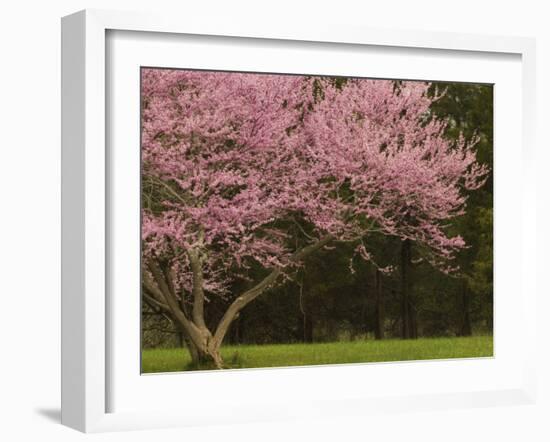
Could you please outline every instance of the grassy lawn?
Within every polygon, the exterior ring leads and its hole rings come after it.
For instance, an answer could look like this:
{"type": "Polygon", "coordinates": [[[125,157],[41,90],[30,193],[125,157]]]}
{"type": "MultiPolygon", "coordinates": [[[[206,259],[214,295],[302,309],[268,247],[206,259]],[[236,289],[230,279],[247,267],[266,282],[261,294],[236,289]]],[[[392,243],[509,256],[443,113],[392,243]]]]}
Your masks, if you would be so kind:
{"type": "MultiPolygon", "coordinates": [[[[493,336],[476,336],[460,338],[423,338],[415,340],[396,340],[340,342],[328,343],[300,344],[254,345],[226,346],[221,349],[225,364],[232,368],[252,368],[351,363],[437,359],[480,357],[489,357],[493,355],[493,336]]],[[[156,349],[142,351],[142,372],[147,373],[185,371],[191,360],[186,349],[156,349]]]]}

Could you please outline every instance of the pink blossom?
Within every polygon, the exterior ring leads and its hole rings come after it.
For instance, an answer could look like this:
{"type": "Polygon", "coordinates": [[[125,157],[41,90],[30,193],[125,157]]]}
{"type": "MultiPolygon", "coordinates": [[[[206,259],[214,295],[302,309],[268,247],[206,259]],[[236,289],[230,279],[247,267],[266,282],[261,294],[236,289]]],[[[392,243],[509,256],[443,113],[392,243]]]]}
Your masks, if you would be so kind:
{"type": "Polygon", "coordinates": [[[335,241],[351,242],[363,240],[355,252],[365,260],[371,260],[368,244],[369,233],[377,232],[419,242],[430,252],[430,262],[445,270],[457,251],[466,246],[462,238],[448,236],[446,226],[451,219],[463,213],[468,191],[480,187],[486,179],[488,169],[476,162],[475,142],[461,138],[453,144],[443,135],[447,122],[431,117],[430,106],[437,98],[427,96],[429,84],[421,82],[404,82],[399,85],[389,80],[348,80],[342,88],[336,88],[329,79],[300,76],[142,69],[142,171],[144,180],[150,180],[164,197],[156,209],[144,208],[142,231],[144,255],[169,260],[179,289],[182,293],[191,291],[192,281],[187,254],[191,251],[199,252],[204,269],[204,288],[211,293],[225,294],[230,281],[237,275],[244,275],[253,261],[269,269],[288,266],[295,251],[286,220],[297,219],[311,241],[331,235],[335,241]],[[322,97],[314,98],[314,82],[321,87],[322,97]]]}

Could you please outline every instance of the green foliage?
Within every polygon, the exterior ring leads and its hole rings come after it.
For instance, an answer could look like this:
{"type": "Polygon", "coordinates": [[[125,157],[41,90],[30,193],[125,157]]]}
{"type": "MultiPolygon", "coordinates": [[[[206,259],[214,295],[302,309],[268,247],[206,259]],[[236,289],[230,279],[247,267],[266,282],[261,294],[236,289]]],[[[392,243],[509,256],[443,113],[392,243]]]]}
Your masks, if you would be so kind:
{"type": "Polygon", "coordinates": [[[431,108],[437,118],[445,118],[450,122],[446,135],[455,140],[461,132],[467,139],[477,140],[476,149],[478,161],[489,166],[490,172],[488,179],[483,187],[469,195],[465,214],[452,222],[449,228],[453,234],[462,235],[469,247],[461,252],[457,259],[460,271],[452,277],[433,273],[422,265],[418,270],[415,282],[419,309],[422,313],[421,323],[429,323],[431,330],[423,330],[428,334],[443,334],[452,333],[460,328],[463,321],[461,306],[463,296],[467,296],[469,301],[468,309],[474,328],[491,329],[493,321],[493,155],[493,86],[484,84],[454,83],[433,83],[432,93],[445,93],[431,108]]]}
{"type": "Polygon", "coordinates": [[[487,294],[492,292],[493,286],[493,218],[493,208],[480,208],[475,219],[478,226],[479,235],[478,240],[478,245],[475,257],[471,265],[471,271],[467,278],[470,287],[476,294],[487,294]]]}

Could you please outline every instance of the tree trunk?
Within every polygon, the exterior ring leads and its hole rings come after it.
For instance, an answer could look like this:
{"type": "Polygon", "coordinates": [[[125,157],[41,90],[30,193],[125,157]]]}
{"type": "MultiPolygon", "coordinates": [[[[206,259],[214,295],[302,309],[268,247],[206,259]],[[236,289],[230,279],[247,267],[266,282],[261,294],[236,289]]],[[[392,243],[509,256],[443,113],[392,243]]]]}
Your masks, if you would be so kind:
{"type": "Polygon", "coordinates": [[[376,341],[384,338],[384,314],[383,310],[382,289],[382,277],[381,272],[377,269],[375,269],[375,327],[374,332],[376,341]]]}
{"type": "Polygon", "coordinates": [[[303,341],[306,343],[312,343],[313,341],[313,321],[311,315],[306,312],[304,313],[303,322],[303,341]]]}
{"type": "Polygon", "coordinates": [[[403,339],[407,339],[411,338],[411,326],[410,322],[411,318],[410,311],[410,271],[411,249],[410,241],[407,239],[402,242],[401,253],[401,293],[402,297],[401,302],[402,336],[403,339]]]}
{"type": "Polygon", "coordinates": [[[186,346],[186,344],[184,336],[182,332],[180,331],[175,332],[177,333],[178,346],[181,348],[187,347],[186,346]]]}
{"type": "Polygon", "coordinates": [[[196,352],[193,364],[195,369],[220,369],[224,368],[223,360],[220,353],[218,349],[201,348],[196,352]]]}
{"type": "Polygon", "coordinates": [[[232,328],[232,337],[231,341],[233,345],[237,345],[241,343],[242,335],[241,323],[241,319],[240,315],[237,315],[233,323],[232,328]]]}
{"type": "MultiPolygon", "coordinates": [[[[193,274],[193,299],[192,318],[188,317],[184,304],[178,300],[171,278],[170,270],[154,259],[149,259],[144,263],[148,271],[142,272],[142,283],[146,291],[152,295],[150,302],[154,301],[154,305],[170,313],[183,332],[185,337],[186,344],[191,356],[193,369],[225,368],[221,355],[220,347],[231,324],[236,319],[243,308],[275,284],[283,272],[282,268],[276,268],[260,282],[236,298],[225,312],[217,326],[214,335],[206,326],[204,316],[204,296],[202,266],[202,259],[199,252],[191,249],[188,253],[193,274]]],[[[328,244],[334,239],[330,234],[325,237],[295,252],[291,258],[291,262],[299,262],[314,252],[328,244]]]]}
{"type": "Polygon", "coordinates": [[[410,330],[409,335],[410,333],[410,338],[415,339],[419,338],[418,337],[417,320],[417,311],[411,297],[409,297],[409,311],[410,317],[409,322],[410,330]]]}
{"type": "Polygon", "coordinates": [[[310,302],[308,298],[307,293],[308,292],[304,293],[304,282],[302,277],[302,281],[300,285],[299,298],[299,303],[300,309],[302,316],[302,341],[305,343],[313,343],[313,323],[309,306],[310,302]]]}
{"type": "Polygon", "coordinates": [[[463,279],[461,289],[461,307],[462,315],[461,328],[459,334],[461,336],[471,336],[472,334],[470,312],[470,292],[469,292],[466,279],[463,279]]]}
{"type": "Polygon", "coordinates": [[[192,362],[190,368],[198,370],[199,369],[219,369],[224,368],[224,363],[220,351],[220,347],[212,338],[207,338],[205,341],[199,344],[190,339],[186,339],[187,347],[191,356],[192,362]]]}
{"type": "Polygon", "coordinates": [[[192,342],[185,334],[186,333],[182,332],[180,334],[183,338],[183,340],[185,344],[185,348],[187,348],[191,356],[193,363],[198,360],[198,352],[196,347],[192,342]]]}

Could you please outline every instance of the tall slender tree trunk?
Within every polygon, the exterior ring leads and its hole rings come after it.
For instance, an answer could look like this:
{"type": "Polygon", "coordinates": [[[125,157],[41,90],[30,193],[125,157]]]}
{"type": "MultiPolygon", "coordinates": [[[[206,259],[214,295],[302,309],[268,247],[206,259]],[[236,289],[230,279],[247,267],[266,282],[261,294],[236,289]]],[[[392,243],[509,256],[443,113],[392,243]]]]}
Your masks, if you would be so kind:
{"type": "Polygon", "coordinates": [[[383,299],[382,300],[383,293],[382,280],[382,276],[381,272],[377,269],[375,269],[375,327],[374,331],[375,335],[375,339],[379,340],[384,338],[384,322],[383,299]]]}
{"type": "Polygon", "coordinates": [[[233,323],[232,330],[233,330],[232,337],[232,343],[237,345],[241,343],[242,339],[242,325],[241,316],[237,315],[233,323]]]}
{"type": "Polygon", "coordinates": [[[409,300],[409,313],[410,317],[409,321],[410,331],[410,338],[415,339],[419,338],[418,337],[417,316],[417,311],[414,304],[413,299],[410,295],[409,300]]]}
{"type": "Polygon", "coordinates": [[[302,341],[305,343],[313,343],[313,322],[310,310],[310,302],[307,295],[307,291],[304,291],[304,281],[302,277],[302,281],[300,285],[299,298],[299,303],[300,309],[302,316],[302,341]]]}
{"type": "Polygon", "coordinates": [[[461,336],[471,336],[472,334],[471,322],[470,311],[470,294],[467,283],[466,279],[463,279],[461,286],[461,307],[462,315],[461,328],[459,334],[461,336]]]}
{"type": "Polygon", "coordinates": [[[185,348],[187,344],[186,344],[183,332],[179,331],[177,331],[176,337],[177,335],[178,346],[182,348],[185,348]]]}
{"type": "Polygon", "coordinates": [[[304,313],[303,322],[303,341],[306,343],[312,343],[313,341],[313,331],[314,327],[313,322],[311,315],[306,313],[304,313]]]}
{"type": "Polygon", "coordinates": [[[410,297],[410,272],[411,250],[411,245],[409,239],[402,241],[401,248],[401,308],[402,330],[402,339],[411,339],[411,330],[410,297]]]}

